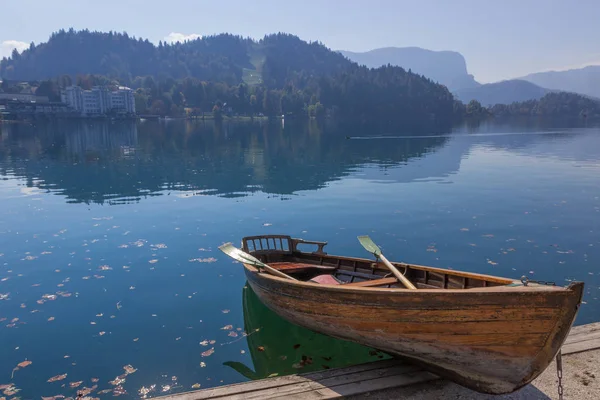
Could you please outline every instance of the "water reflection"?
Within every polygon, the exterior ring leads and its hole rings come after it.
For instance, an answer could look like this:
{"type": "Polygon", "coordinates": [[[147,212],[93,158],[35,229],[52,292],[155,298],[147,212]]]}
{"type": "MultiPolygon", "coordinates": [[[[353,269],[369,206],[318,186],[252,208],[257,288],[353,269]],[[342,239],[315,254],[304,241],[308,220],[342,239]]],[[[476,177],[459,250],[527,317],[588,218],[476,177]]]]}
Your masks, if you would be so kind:
{"type": "Polygon", "coordinates": [[[309,372],[338,367],[342,367],[382,359],[390,357],[379,351],[353,343],[332,338],[289,323],[262,304],[256,295],[249,286],[244,286],[243,295],[244,331],[249,334],[246,338],[254,369],[240,362],[231,361],[223,363],[248,379],[262,379],[270,376],[309,372]]]}
{"type": "Polygon", "coordinates": [[[374,142],[368,146],[346,138],[341,132],[323,132],[316,124],[288,125],[284,128],[279,124],[236,124],[190,123],[178,121],[165,124],[146,122],[138,125],[134,123],[82,122],[49,124],[44,126],[28,126],[16,125],[3,128],[3,139],[0,145],[0,173],[25,178],[28,184],[47,190],[54,190],[75,202],[98,203],[136,200],[171,190],[198,191],[205,195],[240,196],[260,190],[269,193],[289,195],[302,190],[315,190],[346,175],[358,166],[369,162],[384,166],[401,164],[441,147],[447,138],[431,138],[413,142],[394,143],[374,142]]]}
{"type": "Polygon", "coordinates": [[[466,125],[449,134],[395,136],[391,138],[373,138],[365,131],[340,130],[315,123],[242,123],[193,123],[185,121],[157,122],[116,122],[66,121],[39,125],[3,125],[0,146],[0,174],[25,179],[26,185],[63,195],[71,202],[110,204],[137,202],[144,198],[181,190],[197,194],[230,197],[247,196],[258,191],[285,196],[308,190],[315,190],[351,174],[358,178],[405,182],[420,180],[443,180],[458,171],[463,160],[474,146],[485,146],[513,151],[535,147],[535,151],[576,159],[595,159],[598,148],[586,145],[580,134],[594,129],[563,130],[536,125],[517,128],[513,125],[484,123],[475,127],[466,125]],[[567,138],[573,145],[553,146],[554,141],[567,138]],[[367,140],[355,140],[356,136],[367,140]]]}

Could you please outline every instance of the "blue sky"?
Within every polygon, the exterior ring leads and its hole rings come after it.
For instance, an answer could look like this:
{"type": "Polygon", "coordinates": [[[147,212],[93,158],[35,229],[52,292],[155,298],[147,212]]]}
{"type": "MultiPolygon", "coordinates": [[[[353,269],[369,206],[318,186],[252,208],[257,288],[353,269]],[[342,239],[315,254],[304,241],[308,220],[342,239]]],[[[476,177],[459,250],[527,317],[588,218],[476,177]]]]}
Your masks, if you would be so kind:
{"type": "Polygon", "coordinates": [[[126,31],[132,35],[147,38],[155,42],[168,38],[228,32],[259,38],[267,33],[284,32],[295,34],[306,40],[319,40],[332,49],[361,51],[390,46],[417,46],[434,50],[456,50],[465,56],[469,70],[480,82],[491,82],[545,70],[574,68],[600,63],[600,0],[477,0],[304,0],[300,1],[282,0],[167,0],[0,0],[0,57],[9,54],[13,47],[21,48],[32,41],[36,43],[47,40],[50,33],[61,28],[126,31]]]}

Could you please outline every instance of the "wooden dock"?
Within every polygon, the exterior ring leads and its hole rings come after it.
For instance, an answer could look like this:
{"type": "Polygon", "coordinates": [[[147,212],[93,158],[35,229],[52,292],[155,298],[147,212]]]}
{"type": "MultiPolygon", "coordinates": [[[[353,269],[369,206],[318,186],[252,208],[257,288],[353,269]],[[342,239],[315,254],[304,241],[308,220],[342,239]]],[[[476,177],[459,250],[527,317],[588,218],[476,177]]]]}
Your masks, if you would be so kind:
{"type": "MultiPolygon", "coordinates": [[[[310,373],[277,377],[189,392],[156,398],[162,400],[241,399],[328,399],[359,395],[371,392],[402,387],[442,379],[437,376],[418,367],[399,360],[386,360],[349,367],[310,373]]],[[[562,348],[562,354],[565,355],[600,349],[600,322],[571,328],[570,333],[562,348]]]]}

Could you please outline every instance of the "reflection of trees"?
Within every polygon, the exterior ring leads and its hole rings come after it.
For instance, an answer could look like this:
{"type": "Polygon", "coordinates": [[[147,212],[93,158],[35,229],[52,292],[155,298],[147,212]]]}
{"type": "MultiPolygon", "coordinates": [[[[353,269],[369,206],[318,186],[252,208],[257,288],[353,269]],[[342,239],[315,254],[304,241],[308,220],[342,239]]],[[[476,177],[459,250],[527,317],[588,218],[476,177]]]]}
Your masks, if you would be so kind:
{"type": "Polygon", "coordinates": [[[246,338],[253,365],[253,369],[239,362],[226,362],[225,364],[249,379],[262,379],[274,374],[284,375],[353,365],[390,357],[378,351],[353,343],[322,335],[290,323],[280,317],[263,305],[251,288],[247,286],[243,291],[244,331],[249,334],[246,338]]]}
{"type": "Polygon", "coordinates": [[[442,146],[447,138],[430,138],[417,141],[364,141],[346,140],[346,136],[354,136],[350,130],[341,131],[321,127],[313,121],[307,124],[286,122],[285,129],[280,123],[248,124],[236,124],[192,123],[181,121],[165,123],[100,122],[79,121],[35,126],[19,125],[4,127],[3,139],[0,143],[0,173],[26,178],[29,185],[57,191],[75,202],[133,201],[145,196],[157,195],[164,190],[190,190],[225,196],[241,196],[258,190],[278,194],[291,194],[301,190],[314,190],[346,175],[357,167],[366,163],[379,163],[385,165],[397,165],[442,146]]]}

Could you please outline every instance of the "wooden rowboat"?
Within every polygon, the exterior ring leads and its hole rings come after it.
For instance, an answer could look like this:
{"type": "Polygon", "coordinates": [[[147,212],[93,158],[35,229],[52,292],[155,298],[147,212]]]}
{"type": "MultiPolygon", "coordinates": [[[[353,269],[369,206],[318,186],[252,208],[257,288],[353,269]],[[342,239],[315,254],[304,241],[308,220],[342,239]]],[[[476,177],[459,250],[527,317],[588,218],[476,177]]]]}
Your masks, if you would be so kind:
{"type": "Polygon", "coordinates": [[[406,290],[382,263],[373,260],[329,255],[323,251],[327,242],[312,242],[281,235],[245,237],[242,242],[243,250],[275,269],[298,279],[293,280],[276,276],[249,263],[243,263],[249,284],[261,301],[279,315],[293,323],[320,333],[370,346],[421,365],[435,373],[476,391],[494,394],[510,393],[529,383],[545,370],[561,347],[576,316],[582,297],[583,283],[572,283],[566,288],[479,274],[401,263],[392,263],[418,290],[406,290]],[[316,245],[315,252],[299,251],[299,245],[316,245]]]}

